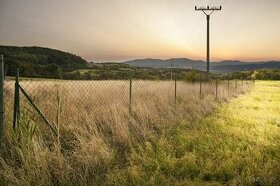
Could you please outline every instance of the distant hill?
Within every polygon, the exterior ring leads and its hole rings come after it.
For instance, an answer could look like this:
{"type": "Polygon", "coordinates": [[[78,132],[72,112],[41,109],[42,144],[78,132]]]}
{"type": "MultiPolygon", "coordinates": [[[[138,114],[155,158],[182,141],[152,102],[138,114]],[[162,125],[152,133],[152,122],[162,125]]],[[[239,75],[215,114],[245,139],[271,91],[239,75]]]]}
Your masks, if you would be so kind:
{"type": "Polygon", "coordinates": [[[5,64],[8,66],[8,75],[15,75],[15,69],[19,67],[21,75],[26,76],[30,76],[34,77],[41,76],[50,77],[59,76],[59,71],[63,70],[72,69],[84,68],[88,65],[87,61],[78,56],[65,52],[53,49],[40,47],[27,47],[5,46],[0,46],[0,54],[4,55],[5,64]]]}
{"type": "Polygon", "coordinates": [[[172,66],[175,68],[189,68],[189,69],[193,67],[198,68],[202,68],[206,67],[204,62],[203,61],[193,60],[185,58],[173,58],[166,60],[158,59],[154,59],[148,58],[146,59],[139,59],[123,62],[126,64],[128,64],[134,66],[142,67],[161,68],[169,68],[172,66]]]}
{"type": "MultiPolygon", "coordinates": [[[[140,59],[129,61],[123,62],[126,64],[139,67],[163,68],[171,68],[171,66],[174,68],[194,69],[198,70],[205,71],[206,67],[206,63],[203,61],[197,60],[193,60],[186,58],[173,58],[165,60],[157,59],[153,59],[147,58],[149,59],[140,59]]],[[[228,60],[228,61],[215,62],[211,62],[210,65],[210,69],[212,72],[219,73],[231,72],[248,71],[262,69],[280,69],[280,61],[255,62],[250,62],[232,61],[228,60]]]]}
{"type": "Polygon", "coordinates": [[[268,61],[266,62],[240,62],[239,64],[225,63],[224,62],[214,63],[211,64],[214,64],[211,69],[215,72],[235,72],[248,71],[264,69],[280,69],[280,61],[268,61]]]}
{"type": "MultiPolygon", "coordinates": [[[[171,75],[170,66],[174,68],[173,72],[175,73],[178,79],[191,80],[198,79],[200,71],[205,71],[206,67],[206,62],[199,60],[194,60],[186,58],[173,58],[166,60],[147,58],[149,59],[140,59],[118,63],[90,63],[76,55],[58,50],[40,47],[27,47],[5,46],[0,46],[0,54],[4,54],[5,68],[6,75],[10,76],[14,76],[17,68],[19,68],[21,77],[51,78],[68,79],[92,79],[96,80],[113,79],[128,79],[131,77],[139,79],[170,79],[171,75]]],[[[263,69],[280,69],[280,61],[254,62],[228,61],[222,61],[220,62],[211,62],[210,67],[212,73],[223,73],[240,72],[241,75],[245,77],[251,76],[254,70],[263,69]]],[[[264,73],[258,73],[265,77],[269,77],[262,74],[271,74],[274,76],[269,79],[275,79],[276,72],[272,71],[267,71],[264,73]]]]}

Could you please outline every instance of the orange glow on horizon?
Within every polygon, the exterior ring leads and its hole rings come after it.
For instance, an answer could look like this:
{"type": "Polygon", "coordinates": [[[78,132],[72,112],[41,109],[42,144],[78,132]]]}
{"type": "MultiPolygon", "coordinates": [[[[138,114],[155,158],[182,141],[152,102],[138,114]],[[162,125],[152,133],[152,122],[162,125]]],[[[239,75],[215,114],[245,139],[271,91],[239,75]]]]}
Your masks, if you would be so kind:
{"type": "Polygon", "coordinates": [[[162,59],[173,58],[185,58],[205,60],[206,50],[206,20],[204,15],[193,10],[195,5],[223,5],[222,11],[216,12],[212,15],[210,24],[211,34],[211,61],[230,60],[254,61],[269,60],[280,60],[280,38],[278,32],[280,28],[278,21],[280,17],[279,11],[280,1],[270,0],[265,1],[261,0],[236,1],[220,0],[209,1],[205,0],[178,0],[174,1],[150,0],[135,1],[125,0],[113,0],[101,1],[97,0],[73,1],[64,0],[58,1],[48,1],[40,2],[36,0],[26,0],[16,1],[2,0],[0,4],[0,40],[2,45],[31,46],[40,46],[53,48],[74,53],[90,61],[124,61],[129,59],[146,58],[158,58],[162,59]],[[233,7],[239,7],[234,15],[231,11],[233,7]]]}

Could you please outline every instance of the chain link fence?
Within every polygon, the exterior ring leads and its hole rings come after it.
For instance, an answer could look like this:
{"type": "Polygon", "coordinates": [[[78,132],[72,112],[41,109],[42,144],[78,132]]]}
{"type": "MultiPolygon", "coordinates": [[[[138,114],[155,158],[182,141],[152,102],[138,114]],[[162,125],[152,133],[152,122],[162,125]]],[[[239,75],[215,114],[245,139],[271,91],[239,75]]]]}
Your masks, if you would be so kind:
{"type": "MultiPolygon", "coordinates": [[[[245,82],[237,80],[224,81],[220,80],[199,82],[169,81],[129,80],[84,81],[66,80],[30,79],[19,79],[19,86],[28,94],[32,101],[39,109],[43,115],[55,129],[60,125],[68,125],[70,124],[83,125],[83,123],[89,123],[98,121],[102,121],[102,117],[112,117],[111,112],[118,111],[120,114],[131,115],[136,112],[142,112],[152,110],[159,106],[165,105],[166,108],[182,104],[190,104],[193,100],[202,99],[207,99],[210,101],[214,99],[224,100],[245,90],[244,86],[252,82],[245,82]]],[[[7,77],[4,83],[4,96],[5,122],[7,127],[11,127],[15,117],[14,109],[18,109],[15,106],[15,80],[7,77]]],[[[22,113],[37,123],[44,121],[41,116],[23,93],[21,90],[19,96],[19,113],[22,113]]]]}

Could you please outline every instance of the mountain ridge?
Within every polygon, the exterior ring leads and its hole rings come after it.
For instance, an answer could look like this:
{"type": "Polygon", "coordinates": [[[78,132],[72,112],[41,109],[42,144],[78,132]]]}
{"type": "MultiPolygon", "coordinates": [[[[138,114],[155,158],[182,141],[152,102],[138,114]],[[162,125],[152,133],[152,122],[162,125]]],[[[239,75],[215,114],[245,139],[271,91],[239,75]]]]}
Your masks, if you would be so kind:
{"type": "MultiPolygon", "coordinates": [[[[67,52],[62,51],[57,49],[53,49],[44,47],[34,46],[24,46],[20,47],[16,46],[10,46],[0,45],[0,54],[4,54],[4,59],[7,65],[9,65],[8,74],[15,74],[15,69],[18,67],[23,74],[32,74],[36,77],[36,74],[45,74],[46,70],[50,74],[55,71],[64,70],[68,71],[77,69],[82,68],[91,68],[98,63],[90,62],[86,61],[81,57],[77,55],[67,52]]],[[[187,58],[174,58],[166,59],[146,58],[144,59],[138,59],[121,62],[110,62],[116,64],[127,64],[133,67],[156,68],[171,68],[193,69],[203,71],[205,71],[206,67],[206,63],[201,60],[195,60],[187,58]]],[[[280,61],[273,60],[267,61],[244,62],[237,60],[224,60],[219,62],[210,62],[210,71],[214,73],[225,73],[256,70],[263,69],[280,69],[280,61]]],[[[100,64],[107,64],[105,62],[100,64]]]]}
{"type": "MultiPolygon", "coordinates": [[[[201,60],[194,60],[187,58],[180,58],[160,59],[147,58],[145,59],[139,59],[127,61],[126,61],[122,63],[128,64],[134,66],[140,67],[161,68],[172,68],[170,67],[176,68],[195,69],[204,71],[206,68],[206,62],[205,62],[201,60]]],[[[264,69],[268,68],[269,69],[280,69],[280,61],[270,60],[272,61],[263,61],[249,62],[245,62],[237,60],[222,60],[224,61],[216,62],[210,62],[210,69],[211,71],[216,73],[233,72],[244,71],[253,70],[264,69]]]]}

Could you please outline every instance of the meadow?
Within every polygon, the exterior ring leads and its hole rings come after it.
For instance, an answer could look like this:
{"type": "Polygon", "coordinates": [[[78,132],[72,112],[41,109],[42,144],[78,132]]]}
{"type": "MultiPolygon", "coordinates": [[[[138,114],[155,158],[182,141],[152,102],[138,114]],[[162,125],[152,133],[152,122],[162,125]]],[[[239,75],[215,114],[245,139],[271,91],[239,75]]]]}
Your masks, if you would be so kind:
{"type": "Polygon", "coordinates": [[[237,90],[234,81],[226,82],[219,82],[217,96],[215,82],[202,83],[201,96],[199,83],[177,81],[176,102],[174,81],[146,81],[132,80],[131,103],[130,108],[129,90],[130,86],[129,81],[56,81],[24,80],[19,83],[33,99],[58,132],[58,136],[53,135],[49,129],[21,94],[21,113],[20,120],[16,129],[12,131],[13,87],[13,81],[5,82],[5,95],[6,125],[4,144],[1,149],[0,170],[0,183],[6,185],[197,185],[206,184],[210,185],[231,184],[274,184],[279,182],[279,137],[279,82],[257,82],[256,86],[249,82],[238,82],[237,90]],[[271,106],[274,110],[263,123],[252,116],[260,117],[261,113],[267,113],[271,106]],[[264,104],[256,106],[257,103],[264,104]]]}

